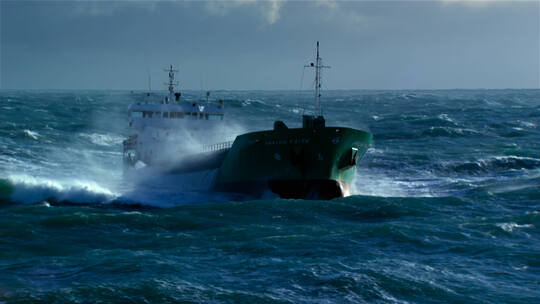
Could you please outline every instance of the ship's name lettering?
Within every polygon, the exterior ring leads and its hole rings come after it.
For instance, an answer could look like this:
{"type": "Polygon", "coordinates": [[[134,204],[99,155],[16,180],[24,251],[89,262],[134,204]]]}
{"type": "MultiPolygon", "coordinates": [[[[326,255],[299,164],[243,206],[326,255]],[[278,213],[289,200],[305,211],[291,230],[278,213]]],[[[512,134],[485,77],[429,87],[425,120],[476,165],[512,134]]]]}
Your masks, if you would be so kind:
{"type": "Polygon", "coordinates": [[[275,145],[294,144],[308,144],[310,140],[309,138],[296,138],[292,139],[283,139],[269,140],[265,141],[265,145],[275,145]]]}

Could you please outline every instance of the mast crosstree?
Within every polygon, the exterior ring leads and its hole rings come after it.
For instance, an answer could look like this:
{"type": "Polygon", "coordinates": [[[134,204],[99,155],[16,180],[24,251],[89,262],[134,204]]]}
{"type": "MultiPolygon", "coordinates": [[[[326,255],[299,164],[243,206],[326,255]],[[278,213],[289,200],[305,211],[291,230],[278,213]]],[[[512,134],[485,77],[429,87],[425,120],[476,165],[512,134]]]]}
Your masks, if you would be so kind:
{"type": "Polygon", "coordinates": [[[311,63],[310,65],[305,65],[305,67],[311,67],[315,68],[315,93],[314,108],[314,112],[315,116],[321,116],[322,114],[320,103],[320,99],[321,95],[320,91],[321,89],[321,69],[326,68],[330,68],[330,66],[326,66],[322,64],[322,59],[319,55],[319,41],[317,41],[316,46],[316,59],[315,63],[311,63]]]}

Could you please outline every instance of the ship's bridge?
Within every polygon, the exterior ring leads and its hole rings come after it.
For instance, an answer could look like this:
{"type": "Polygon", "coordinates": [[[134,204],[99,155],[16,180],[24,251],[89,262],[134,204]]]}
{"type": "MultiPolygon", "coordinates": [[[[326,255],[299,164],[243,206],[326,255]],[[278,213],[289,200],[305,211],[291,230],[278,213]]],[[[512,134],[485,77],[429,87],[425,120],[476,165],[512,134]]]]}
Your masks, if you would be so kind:
{"type": "Polygon", "coordinates": [[[130,119],[142,118],[145,119],[186,119],[209,120],[223,120],[223,118],[225,113],[222,102],[221,100],[218,106],[193,103],[190,105],[168,104],[133,104],[128,107],[128,114],[130,119]]]}

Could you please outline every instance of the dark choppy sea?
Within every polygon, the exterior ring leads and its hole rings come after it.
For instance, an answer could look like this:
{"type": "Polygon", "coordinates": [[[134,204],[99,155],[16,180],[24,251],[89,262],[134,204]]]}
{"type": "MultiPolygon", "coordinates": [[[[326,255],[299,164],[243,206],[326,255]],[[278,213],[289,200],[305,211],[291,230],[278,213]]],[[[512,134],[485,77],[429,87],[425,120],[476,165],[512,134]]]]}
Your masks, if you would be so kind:
{"type": "MultiPolygon", "coordinates": [[[[247,303],[402,303],[428,302],[483,303],[540,303],[540,90],[358,91],[325,91],[324,107],[328,124],[367,129],[374,134],[374,144],[358,166],[354,196],[328,201],[283,200],[271,197],[259,200],[207,191],[210,177],[204,173],[158,179],[134,187],[122,181],[121,142],[127,134],[126,106],[142,99],[143,93],[100,91],[5,91],[0,91],[0,303],[111,303],[222,302],[247,303]]],[[[312,93],[241,91],[215,91],[212,96],[225,99],[229,120],[244,131],[271,128],[274,119],[283,119],[289,126],[298,126],[304,107],[308,106],[312,93]]],[[[186,92],[187,99],[198,99],[200,92],[186,92]]]]}

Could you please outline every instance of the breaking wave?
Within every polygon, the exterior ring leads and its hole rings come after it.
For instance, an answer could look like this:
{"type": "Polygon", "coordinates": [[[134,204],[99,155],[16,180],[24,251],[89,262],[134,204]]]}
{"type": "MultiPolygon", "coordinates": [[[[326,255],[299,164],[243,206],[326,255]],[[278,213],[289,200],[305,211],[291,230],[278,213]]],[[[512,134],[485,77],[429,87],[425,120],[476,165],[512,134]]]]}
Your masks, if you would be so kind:
{"type": "Polygon", "coordinates": [[[24,175],[14,175],[0,181],[0,198],[13,202],[24,203],[36,203],[45,201],[54,202],[94,203],[103,203],[111,201],[119,195],[115,192],[93,181],[77,180],[58,180],[42,178],[36,178],[24,175]]]}

